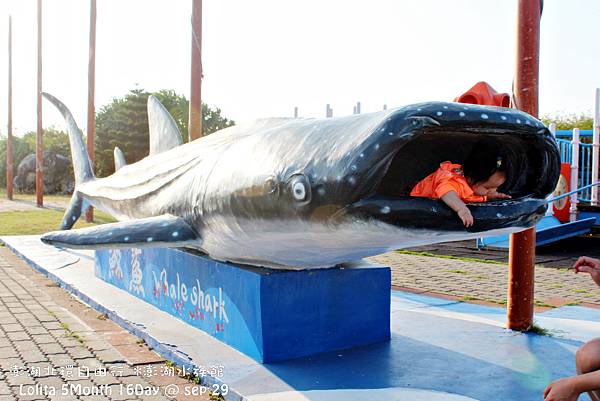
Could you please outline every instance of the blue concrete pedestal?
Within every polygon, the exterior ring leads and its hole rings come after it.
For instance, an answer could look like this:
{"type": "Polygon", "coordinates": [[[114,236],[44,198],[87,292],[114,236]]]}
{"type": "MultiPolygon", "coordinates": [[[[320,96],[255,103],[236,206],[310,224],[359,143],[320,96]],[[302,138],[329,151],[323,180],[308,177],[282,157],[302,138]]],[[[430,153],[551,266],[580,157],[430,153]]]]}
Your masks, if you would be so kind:
{"type": "Polygon", "coordinates": [[[96,251],[95,272],[96,276],[165,311],[196,327],[262,363],[279,361],[388,340],[390,335],[390,268],[366,265],[342,268],[296,271],[285,271],[251,267],[219,262],[204,256],[173,249],[134,249],[96,251]]]}

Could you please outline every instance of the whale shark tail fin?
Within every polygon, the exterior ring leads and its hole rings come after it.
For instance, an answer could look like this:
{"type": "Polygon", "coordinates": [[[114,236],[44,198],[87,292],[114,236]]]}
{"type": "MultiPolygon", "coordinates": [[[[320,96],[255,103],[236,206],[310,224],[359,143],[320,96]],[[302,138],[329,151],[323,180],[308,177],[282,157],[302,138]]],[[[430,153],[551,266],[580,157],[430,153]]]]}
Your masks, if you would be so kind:
{"type": "Polygon", "coordinates": [[[75,178],[76,186],[95,178],[93,172],[90,159],[83,141],[82,135],[71,113],[63,103],[53,96],[45,92],[41,94],[53,104],[61,113],[65,120],[69,137],[70,147],[75,178]]]}
{"type": "Polygon", "coordinates": [[[41,94],[56,107],[60,112],[65,120],[69,137],[70,147],[75,178],[75,189],[72,198],[61,223],[61,229],[70,229],[80,216],[84,206],[84,199],[77,189],[78,186],[84,183],[95,179],[92,168],[92,165],[83,140],[82,134],[77,125],[71,113],[63,103],[53,96],[47,93],[41,94]]]}
{"type": "Polygon", "coordinates": [[[83,208],[83,197],[76,191],[74,191],[70,202],[66,210],[60,225],[60,230],[67,230],[71,229],[81,215],[83,208]]]}

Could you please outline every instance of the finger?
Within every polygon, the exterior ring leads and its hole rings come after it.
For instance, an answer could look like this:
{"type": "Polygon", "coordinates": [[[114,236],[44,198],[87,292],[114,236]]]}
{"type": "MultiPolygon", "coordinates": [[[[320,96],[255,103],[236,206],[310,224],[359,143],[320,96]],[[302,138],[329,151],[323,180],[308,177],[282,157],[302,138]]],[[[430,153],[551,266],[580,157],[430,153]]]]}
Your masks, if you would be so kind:
{"type": "Polygon", "coordinates": [[[600,265],[600,260],[586,256],[582,256],[576,261],[575,265],[578,265],[583,264],[592,266],[597,267],[600,265]]]}
{"type": "Polygon", "coordinates": [[[581,256],[581,258],[580,256],[574,264],[573,267],[574,268],[580,267],[579,266],[584,264],[588,264],[588,257],[584,256],[581,256]]]}
{"type": "Polygon", "coordinates": [[[577,272],[591,273],[596,272],[598,271],[590,266],[586,265],[582,265],[577,268],[577,272]]]}

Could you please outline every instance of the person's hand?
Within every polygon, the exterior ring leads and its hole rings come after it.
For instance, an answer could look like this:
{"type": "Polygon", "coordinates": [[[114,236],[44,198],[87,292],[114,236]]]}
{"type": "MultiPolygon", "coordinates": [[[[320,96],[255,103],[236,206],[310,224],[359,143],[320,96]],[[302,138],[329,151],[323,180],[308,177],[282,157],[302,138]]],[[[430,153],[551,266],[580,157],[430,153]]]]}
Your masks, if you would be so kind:
{"type": "Polygon", "coordinates": [[[464,207],[459,209],[457,213],[459,217],[462,221],[465,226],[465,227],[469,227],[473,225],[474,220],[472,215],[469,209],[465,206],[464,207]]]}
{"type": "Polygon", "coordinates": [[[582,256],[577,260],[573,266],[575,273],[583,272],[585,273],[589,273],[596,284],[600,287],[600,260],[593,258],[582,256]]]}
{"type": "Polygon", "coordinates": [[[498,192],[494,192],[488,195],[488,199],[510,199],[512,198],[510,195],[498,192]]]}
{"type": "Polygon", "coordinates": [[[576,401],[580,394],[576,389],[571,376],[567,378],[559,379],[549,384],[544,391],[544,401],[576,401]]]}

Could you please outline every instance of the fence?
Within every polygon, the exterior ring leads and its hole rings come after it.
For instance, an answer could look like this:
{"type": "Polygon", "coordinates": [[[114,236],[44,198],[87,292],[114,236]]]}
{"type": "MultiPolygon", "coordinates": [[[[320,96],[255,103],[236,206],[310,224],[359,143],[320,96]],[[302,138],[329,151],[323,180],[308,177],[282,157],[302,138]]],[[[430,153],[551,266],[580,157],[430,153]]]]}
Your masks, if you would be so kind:
{"type": "MultiPolygon", "coordinates": [[[[578,171],[577,178],[577,185],[575,188],[572,184],[572,189],[574,189],[589,185],[593,182],[592,178],[593,152],[593,144],[582,143],[577,140],[579,149],[578,163],[573,163],[573,153],[576,141],[575,139],[576,135],[573,135],[574,140],[557,139],[562,163],[568,163],[572,165],[572,169],[576,165],[578,171]]],[[[592,202],[592,188],[589,188],[579,193],[577,200],[590,203],[592,202]]]]}

